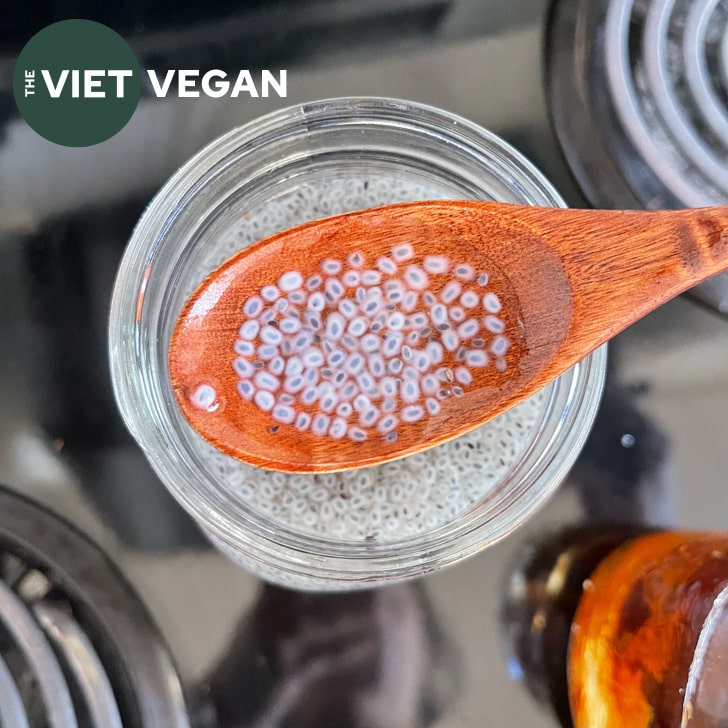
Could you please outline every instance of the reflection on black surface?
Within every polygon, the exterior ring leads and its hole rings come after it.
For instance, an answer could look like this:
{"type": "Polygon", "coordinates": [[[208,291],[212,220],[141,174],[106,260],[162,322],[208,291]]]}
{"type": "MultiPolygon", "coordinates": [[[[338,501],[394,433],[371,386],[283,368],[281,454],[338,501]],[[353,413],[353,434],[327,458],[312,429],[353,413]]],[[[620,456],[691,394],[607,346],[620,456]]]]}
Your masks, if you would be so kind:
{"type": "Polygon", "coordinates": [[[27,366],[33,373],[35,418],[52,439],[61,439],[67,446],[105,446],[126,442],[128,437],[114,402],[108,365],[107,340],[108,314],[115,275],[122,253],[144,204],[117,205],[113,211],[89,210],[50,221],[24,241],[21,250],[21,271],[32,328],[36,333],[36,341],[28,353],[27,366]]]}
{"type": "Polygon", "coordinates": [[[577,489],[586,521],[668,526],[674,524],[676,516],[676,486],[669,440],[653,420],[639,408],[639,398],[646,390],[646,385],[630,386],[621,382],[618,376],[619,339],[615,339],[610,350],[610,363],[604,395],[592,430],[585,446],[568,479],[577,489]]]}
{"type": "Polygon", "coordinates": [[[0,283],[10,278],[18,293],[2,299],[5,317],[13,322],[13,326],[1,326],[8,349],[13,354],[0,363],[0,384],[18,400],[17,409],[24,419],[31,421],[60,460],[77,475],[80,485],[106,522],[127,546],[137,549],[161,551],[191,546],[209,546],[193,522],[159,481],[124,426],[114,400],[108,361],[107,338],[108,316],[114,278],[125,244],[146,202],[139,200],[104,209],[89,209],[54,219],[26,236],[0,239],[0,283]]]}
{"type": "MultiPolygon", "coordinates": [[[[84,0],[69,5],[48,0],[44,2],[14,3],[13,12],[0,13],[0,55],[14,56],[35,33],[54,22],[77,17],[100,22],[112,28],[130,42],[142,67],[163,70],[180,68],[205,70],[218,69],[233,71],[241,69],[285,68],[338,54],[358,52],[362,57],[369,49],[398,51],[405,42],[410,45],[440,40],[447,29],[446,19],[459,0],[370,0],[366,3],[344,0],[311,3],[298,0],[214,0],[204,3],[187,0],[136,0],[127,4],[84,0]]],[[[471,13],[472,22],[464,28],[469,34],[491,29],[488,14],[471,13]]],[[[0,77],[0,93],[4,82],[0,77]]]]}
{"type": "Polygon", "coordinates": [[[422,589],[405,583],[376,590],[335,594],[298,593],[264,584],[257,601],[232,638],[230,651],[209,677],[210,699],[215,707],[219,728],[416,728],[430,725],[453,698],[454,662],[440,632],[422,589]]]}

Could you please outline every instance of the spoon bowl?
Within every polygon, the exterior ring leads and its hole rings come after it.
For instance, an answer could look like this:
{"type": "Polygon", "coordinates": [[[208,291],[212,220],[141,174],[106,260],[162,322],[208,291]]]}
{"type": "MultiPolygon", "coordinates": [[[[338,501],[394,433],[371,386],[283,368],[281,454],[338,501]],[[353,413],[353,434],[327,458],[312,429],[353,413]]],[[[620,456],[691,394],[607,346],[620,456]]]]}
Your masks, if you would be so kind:
{"type": "Polygon", "coordinates": [[[202,436],[223,452],[260,467],[291,472],[318,472],[350,469],[403,457],[468,432],[530,396],[604,342],[670,298],[728,266],[728,212],[727,208],[658,212],[566,210],[470,201],[440,201],[402,204],[340,215],[287,230],[245,249],[210,274],[188,300],[179,317],[170,343],[169,366],[174,395],[186,418],[202,436]]]}

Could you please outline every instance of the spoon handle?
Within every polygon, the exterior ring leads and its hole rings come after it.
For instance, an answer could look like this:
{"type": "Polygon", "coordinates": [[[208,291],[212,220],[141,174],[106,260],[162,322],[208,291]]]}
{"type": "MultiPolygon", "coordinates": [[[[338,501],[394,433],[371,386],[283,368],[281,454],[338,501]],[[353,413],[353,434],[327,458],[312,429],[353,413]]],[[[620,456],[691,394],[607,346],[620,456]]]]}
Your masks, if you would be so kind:
{"type": "Polygon", "coordinates": [[[728,267],[728,207],[668,212],[630,212],[542,208],[477,201],[441,200],[409,203],[349,213],[278,233],[231,258],[204,282],[181,313],[170,347],[170,375],[177,399],[192,425],[216,447],[254,464],[294,472],[332,471],[379,463],[427,448],[469,431],[536,392],[610,338],[675,295],[728,267]],[[416,349],[423,336],[414,330],[415,355],[400,331],[409,320],[379,285],[382,275],[374,270],[359,272],[365,261],[391,261],[390,255],[402,265],[394,293],[403,299],[411,293],[408,313],[422,303],[422,330],[434,350],[416,349]],[[263,287],[274,288],[272,301],[283,291],[284,309],[265,308],[263,287]],[[379,389],[385,356],[393,376],[407,367],[407,381],[387,376],[387,390],[379,389]],[[339,396],[353,400],[360,414],[338,414],[339,396]],[[364,286],[357,287],[366,273],[375,277],[372,301],[364,286]],[[370,395],[380,401],[386,393],[389,419],[368,399],[370,395]],[[427,415],[421,402],[425,384],[434,398],[427,415]],[[447,307],[458,297],[464,307],[480,311],[467,321],[463,306],[447,307]],[[479,282],[464,292],[458,278],[474,281],[477,270],[479,282]],[[338,375],[348,394],[340,393],[329,380],[338,375]],[[343,297],[352,322],[346,323],[339,299],[343,297]],[[282,380],[291,358],[298,369],[282,380]],[[308,324],[300,338],[286,338],[302,329],[301,319],[308,324]],[[329,413],[337,412],[334,431],[329,413]],[[280,388],[287,401],[275,399],[280,388]],[[279,316],[289,309],[299,315],[279,316]],[[309,316],[298,313],[304,303],[309,316]]]}
{"type": "Polygon", "coordinates": [[[611,211],[570,209],[518,208],[518,219],[531,227],[537,237],[557,254],[570,283],[573,309],[572,324],[564,342],[564,350],[570,351],[576,361],[673,297],[708,278],[728,269],[728,206],[670,211],[611,211]]]}

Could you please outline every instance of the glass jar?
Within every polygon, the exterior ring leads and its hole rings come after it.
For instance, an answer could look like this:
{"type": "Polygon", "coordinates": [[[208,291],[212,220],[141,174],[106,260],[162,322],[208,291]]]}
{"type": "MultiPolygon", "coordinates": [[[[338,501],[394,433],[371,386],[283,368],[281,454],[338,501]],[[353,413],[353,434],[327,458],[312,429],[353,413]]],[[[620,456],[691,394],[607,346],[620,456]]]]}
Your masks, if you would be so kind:
{"type": "Polygon", "coordinates": [[[426,106],[392,99],[348,98],[313,102],[269,114],[214,141],[180,169],[158,193],[138,223],[121,264],[113,296],[110,323],[110,355],[115,392],[124,420],[163,482],[223,552],[267,580],[303,589],[348,589],[421,575],[454,563],[497,541],[523,522],[558,486],[575,460],[592,423],[602,390],[606,355],[603,346],[534,397],[477,430],[437,448],[391,463],[338,474],[292,476],[251,468],[215,450],[189,427],[176,403],[169,383],[167,356],[172,329],[186,299],[212,270],[244,247],[275,232],[309,220],[361,208],[422,199],[486,199],[547,206],[565,206],[555,190],[531,164],[499,138],[460,117],[426,106]]]}

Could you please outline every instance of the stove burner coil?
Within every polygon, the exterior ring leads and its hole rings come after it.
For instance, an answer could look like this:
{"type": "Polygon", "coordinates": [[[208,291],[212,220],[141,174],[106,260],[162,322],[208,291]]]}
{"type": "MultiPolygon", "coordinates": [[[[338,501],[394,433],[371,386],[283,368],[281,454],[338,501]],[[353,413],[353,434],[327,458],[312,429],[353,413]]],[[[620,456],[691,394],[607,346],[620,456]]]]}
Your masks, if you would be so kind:
{"type": "Polygon", "coordinates": [[[671,193],[687,206],[718,205],[728,200],[728,105],[725,100],[728,88],[716,86],[719,43],[728,31],[728,3],[717,0],[654,0],[644,7],[633,0],[613,0],[607,11],[604,42],[610,95],[627,134],[641,156],[671,193]]]}
{"type": "Polygon", "coordinates": [[[188,714],[177,673],[143,606],[103,554],[70,526],[42,508],[0,488],[0,728],[123,728],[189,728],[188,714]]]}
{"type": "MultiPolygon", "coordinates": [[[[558,0],[551,5],[545,54],[547,90],[553,125],[565,156],[585,196],[595,207],[660,209],[728,204],[728,0],[558,0]]],[[[708,304],[728,313],[728,274],[723,274],[693,290],[708,304]]]]}

